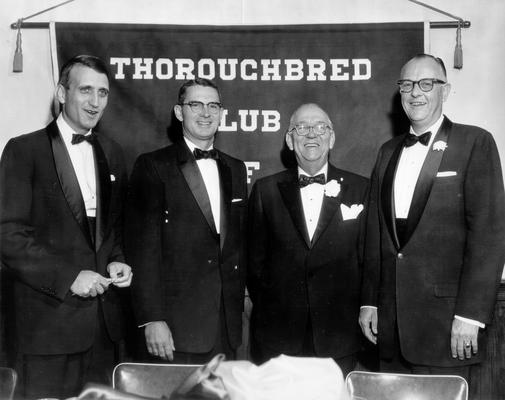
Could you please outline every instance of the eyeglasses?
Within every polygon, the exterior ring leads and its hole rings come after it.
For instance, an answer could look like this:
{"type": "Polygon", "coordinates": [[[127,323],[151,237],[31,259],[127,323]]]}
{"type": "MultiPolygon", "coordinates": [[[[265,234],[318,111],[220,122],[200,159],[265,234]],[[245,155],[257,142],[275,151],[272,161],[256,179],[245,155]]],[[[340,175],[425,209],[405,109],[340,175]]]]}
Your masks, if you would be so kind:
{"type": "Polygon", "coordinates": [[[325,134],[332,129],[329,125],[322,123],[317,124],[312,126],[308,125],[295,125],[292,129],[287,132],[291,134],[294,130],[298,136],[307,136],[312,130],[317,136],[321,136],[325,134]]]}
{"type": "Polygon", "coordinates": [[[413,89],[415,84],[418,84],[419,88],[424,92],[430,92],[433,88],[435,83],[444,84],[448,82],[437,79],[429,78],[425,78],[417,81],[407,80],[398,80],[397,83],[398,84],[400,93],[410,93],[413,89]]]}
{"type": "Polygon", "coordinates": [[[210,102],[206,104],[202,102],[198,101],[191,101],[186,103],[182,103],[179,105],[185,106],[183,105],[188,105],[192,111],[192,112],[197,113],[201,113],[204,111],[204,107],[206,107],[209,113],[212,114],[218,114],[222,107],[222,104],[218,102],[210,102]]]}

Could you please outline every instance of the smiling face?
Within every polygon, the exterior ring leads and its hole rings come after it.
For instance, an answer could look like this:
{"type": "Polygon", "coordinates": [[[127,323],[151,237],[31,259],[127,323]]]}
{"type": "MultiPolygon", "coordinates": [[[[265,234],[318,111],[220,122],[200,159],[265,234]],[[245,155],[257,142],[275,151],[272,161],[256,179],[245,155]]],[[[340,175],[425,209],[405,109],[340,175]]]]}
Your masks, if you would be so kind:
{"type": "MultiPolygon", "coordinates": [[[[207,149],[212,144],[221,119],[222,110],[215,114],[210,113],[208,107],[203,107],[202,112],[194,112],[189,105],[176,104],[174,107],[175,114],[178,120],[182,122],[183,134],[186,138],[202,149],[207,149]]],[[[194,101],[198,101],[207,104],[212,102],[219,103],[220,99],[217,90],[209,86],[194,85],[187,88],[184,99],[184,103],[188,103],[194,101]]]]}
{"type": "Polygon", "coordinates": [[[293,128],[297,125],[311,126],[312,127],[319,124],[325,124],[331,128],[332,124],[328,116],[320,107],[315,104],[305,104],[296,110],[291,118],[289,132],[286,136],[286,143],[290,150],[294,151],[299,166],[306,172],[311,175],[319,171],[327,161],[329,151],[334,147],[335,137],[333,130],[329,129],[322,135],[317,135],[312,128],[306,136],[299,136],[293,128]]]}
{"type": "Polygon", "coordinates": [[[98,72],[91,68],[80,64],[76,64],[71,69],[69,75],[68,83],[65,87],[60,83],[57,89],[57,97],[62,106],[63,117],[70,127],[74,129],[76,133],[83,134],[95,127],[102,116],[108,102],[109,86],[109,82],[106,74],[98,72]]]}
{"type": "MultiPolygon", "coordinates": [[[[401,100],[403,108],[410,121],[415,131],[420,133],[424,131],[438,120],[442,113],[442,107],[448,96],[450,91],[450,84],[439,84],[435,83],[432,90],[428,92],[424,92],[420,89],[418,84],[414,85],[413,90],[409,93],[401,93],[401,100]]],[[[427,78],[438,79],[445,82],[446,78],[440,65],[434,60],[430,58],[416,58],[409,61],[402,69],[400,79],[416,81],[427,78]]]]}

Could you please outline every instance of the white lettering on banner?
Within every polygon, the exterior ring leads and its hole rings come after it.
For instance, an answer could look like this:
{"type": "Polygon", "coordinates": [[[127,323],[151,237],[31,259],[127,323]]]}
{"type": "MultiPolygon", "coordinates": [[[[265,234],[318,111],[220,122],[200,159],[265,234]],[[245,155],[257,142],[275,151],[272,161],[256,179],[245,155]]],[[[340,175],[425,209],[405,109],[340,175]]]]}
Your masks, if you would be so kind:
{"type": "Polygon", "coordinates": [[[255,169],[256,171],[260,170],[260,162],[258,161],[244,161],[245,166],[246,164],[247,179],[247,183],[250,184],[251,182],[251,178],[255,169]]]}
{"type": "Polygon", "coordinates": [[[238,110],[239,124],[238,126],[237,121],[228,121],[228,110],[224,109],[222,113],[219,129],[222,132],[237,132],[237,127],[240,126],[240,130],[244,132],[253,132],[258,130],[258,119],[261,114],[261,132],[277,132],[280,128],[280,113],[276,110],[238,110]]]}
{"type": "Polygon", "coordinates": [[[203,58],[196,61],[188,58],[159,58],[155,60],[151,58],[138,58],[110,57],[110,63],[116,80],[132,79],[137,80],[159,79],[164,80],[172,79],[179,80],[193,79],[198,76],[210,79],[219,78],[224,81],[229,81],[239,79],[246,81],[299,81],[304,79],[308,81],[359,81],[372,79],[372,65],[370,59],[365,58],[349,59],[284,59],[264,59],[256,60],[252,59],[222,58],[215,59],[203,58]]]}

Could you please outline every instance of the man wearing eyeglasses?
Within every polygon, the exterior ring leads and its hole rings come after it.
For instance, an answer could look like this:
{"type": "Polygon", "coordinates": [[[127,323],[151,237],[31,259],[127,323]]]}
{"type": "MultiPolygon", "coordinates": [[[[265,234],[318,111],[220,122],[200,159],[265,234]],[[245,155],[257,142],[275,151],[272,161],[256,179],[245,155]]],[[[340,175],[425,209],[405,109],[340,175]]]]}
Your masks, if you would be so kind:
{"type": "Polygon", "coordinates": [[[364,177],[336,168],[328,162],[329,153],[336,141],[332,123],[326,112],[315,104],[304,104],[293,113],[285,140],[287,145],[295,154],[297,166],[257,181],[253,188],[249,205],[248,258],[248,288],[253,305],[251,324],[251,350],[254,362],[260,363],[280,354],[295,356],[333,357],[346,374],[355,367],[360,335],[356,319],[359,313],[360,267],[360,230],[368,182],[364,177]]]}
{"type": "Polygon", "coordinates": [[[236,348],[241,344],[245,272],[243,256],[247,194],[245,165],[240,161],[214,148],[214,140],[221,119],[222,109],[218,88],[212,81],[198,78],[187,82],[180,88],[178,102],[174,107],[175,116],[182,124],[183,137],[172,145],[138,157],[132,173],[127,211],[126,246],[127,257],[134,268],[137,282],[132,288],[134,312],[139,326],[142,330],[147,351],[152,358],[182,363],[203,364],[218,353],[224,353],[229,360],[234,358],[236,348]]]}
{"type": "Polygon", "coordinates": [[[378,344],[382,370],[424,374],[455,374],[470,378],[470,366],[480,362],[485,327],[490,321],[505,258],[505,206],[502,174],[496,144],[489,133],[477,127],[453,123],[441,112],[450,90],[443,61],[430,55],[418,55],[404,65],[398,82],[402,105],[411,123],[410,132],[390,140],[382,146],[373,172],[367,230],[362,308],[359,321],[365,336],[372,342],[378,344]]]}

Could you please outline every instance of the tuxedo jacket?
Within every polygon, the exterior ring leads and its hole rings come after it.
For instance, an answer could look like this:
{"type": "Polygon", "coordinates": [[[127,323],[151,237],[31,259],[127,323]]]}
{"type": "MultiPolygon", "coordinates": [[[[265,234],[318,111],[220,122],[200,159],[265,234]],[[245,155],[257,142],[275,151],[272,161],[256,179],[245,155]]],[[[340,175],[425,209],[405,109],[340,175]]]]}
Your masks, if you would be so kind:
{"type": "Polygon", "coordinates": [[[489,324],[504,263],[505,233],[505,201],[500,161],[494,140],[488,132],[476,127],[456,124],[445,117],[422,167],[415,189],[407,221],[406,238],[401,246],[395,224],[393,185],[396,168],[403,146],[404,135],[392,139],[381,148],[373,174],[367,226],[363,296],[362,305],[378,305],[379,331],[378,342],[382,358],[390,356],[393,348],[396,325],[402,354],[406,360],[414,364],[437,366],[455,366],[479,362],[479,356],[463,361],[452,358],[450,347],[451,328],[454,314],[489,324]]]}
{"type": "Polygon", "coordinates": [[[240,346],[242,333],[241,326],[245,285],[243,252],[247,203],[246,171],[244,163],[219,151],[217,163],[220,181],[221,219],[219,236],[217,233],[205,185],[195,160],[184,141],[138,157],[131,176],[127,216],[126,248],[128,261],[132,266],[135,278],[132,285],[133,305],[138,325],[153,321],[166,321],[173,335],[176,350],[181,352],[202,353],[210,351],[214,346],[219,326],[220,309],[223,307],[229,341],[233,348],[240,346]]]}
{"type": "Polygon", "coordinates": [[[309,320],[312,327],[314,346],[317,356],[338,358],[355,353],[359,347],[359,328],[357,322],[360,303],[361,263],[360,250],[360,225],[364,211],[344,220],[341,207],[365,204],[368,180],[352,173],[338,169],[329,164],[327,181],[336,180],[342,187],[337,197],[324,196],[317,227],[311,241],[306,227],[296,167],[259,180],[255,183],[249,203],[248,258],[247,285],[253,305],[251,321],[252,353],[273,356],[281,354],[294,355],[301,352],[309,320]]]}
{"type": "Polygon", "coordinates": [[[102,295],[95,298],[82,298],[71,294],[70,287],[81,270],[93,270],[107,277],[106,265],[112,261],[123,261],[119,226],[122,210],[122,197],[126,188],[126,176],[121,150],[117,144],[98,134],[98,145],[94,147],[95,166],[97,182],[97,208],[96,233],[91,232],[78,182],[68,153],[55,120],[44,129],[11,139],[5,147],[0,164],[0,223],[1,257],[2,263],[14,279],[14,309],[18,350],[22,353],[33,354],[62,354],[80,352],[91,347],[98,321],[98,304],[100,300],[109,336],[115,341],[122,337],[121,306],[117,290],[112,286],[102,295]]]}

